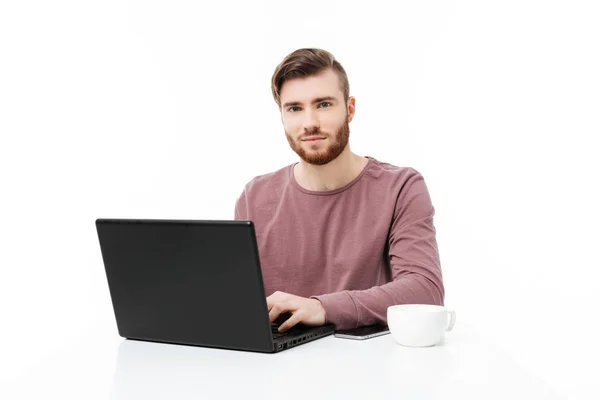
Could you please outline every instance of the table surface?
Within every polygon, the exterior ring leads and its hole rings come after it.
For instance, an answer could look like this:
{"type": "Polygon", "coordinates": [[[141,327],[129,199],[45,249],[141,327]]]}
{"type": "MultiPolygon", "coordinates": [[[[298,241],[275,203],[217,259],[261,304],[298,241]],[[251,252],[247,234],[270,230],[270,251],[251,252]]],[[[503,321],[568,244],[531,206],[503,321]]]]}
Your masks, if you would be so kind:
{"type": "Polygon", "coordinates": [[[464,324],[459,322],[438,346],[423,348],[411,348],[398,345],[391,335],[360,341],[327,337],[275,354],[267,354],[127,340],[116,336],[116,332],[107,329],[95,332],[28,370],[27,374],[0,391],[1,398],[57,398],[150,399],[247,398],[278,399],[305,399],[309,396],[334,399],[341,398],[386,399],[393,398],[416,399],[508,399],[512,398],[535,399],[554,399],[565,398],[556,394],[530,371],[520,366],[500,349],[464,324]]]}

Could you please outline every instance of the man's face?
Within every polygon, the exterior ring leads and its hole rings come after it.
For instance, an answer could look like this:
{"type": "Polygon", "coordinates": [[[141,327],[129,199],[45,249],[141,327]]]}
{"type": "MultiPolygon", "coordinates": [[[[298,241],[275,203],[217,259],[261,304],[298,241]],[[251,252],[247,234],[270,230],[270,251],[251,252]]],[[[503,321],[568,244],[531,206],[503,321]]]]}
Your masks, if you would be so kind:
{"type": "MultiPolygon", "coordinates": [[[[282,120],[287,139],[291,147],[303,161],[315,165],[325,165],[338,157],[347,146],[349,139],[349,124],[354,112],[349,113],[348,108],[345,103],[337,74],[332,70],[326,70],[318,75],[286,81],[280,90],[280,98],[282,106],[282,120]]],[[[351,111],[353,111],[354,98],[351,98],[351,111]]]]}

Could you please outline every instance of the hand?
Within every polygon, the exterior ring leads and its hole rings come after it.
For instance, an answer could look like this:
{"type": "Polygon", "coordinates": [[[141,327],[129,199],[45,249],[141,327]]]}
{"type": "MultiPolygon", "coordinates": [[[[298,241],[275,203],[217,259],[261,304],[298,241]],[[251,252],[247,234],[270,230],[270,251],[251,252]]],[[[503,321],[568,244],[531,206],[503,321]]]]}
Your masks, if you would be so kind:
{"type": "Polygon", "coordinates": [[[282,292],[277,291],[267,298],[267,302],[270,320],[272,322],[276,319],[283,313],[289,312],[293,315],[285,321],[279,328],[279,332],[283,332],[301,322],[307,325],[314,326],[320,326],[325,324],[326,318],[326,312],[320,301],[316,299],[305,298],[282,292]]]}

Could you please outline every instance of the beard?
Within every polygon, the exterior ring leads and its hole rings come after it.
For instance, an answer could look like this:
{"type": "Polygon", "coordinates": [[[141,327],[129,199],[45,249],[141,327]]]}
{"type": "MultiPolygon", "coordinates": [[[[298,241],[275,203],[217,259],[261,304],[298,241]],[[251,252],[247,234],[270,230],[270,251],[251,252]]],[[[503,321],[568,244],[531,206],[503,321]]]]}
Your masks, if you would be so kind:
{"type": "Polygon", "coordinates": [[[307,132],[295,141],[286,131],[286,137],[290,146],[303,161],[313,165],[325,165],[337,158],[347,146],[349,139],[350,130],[348,121],[345,118],[344,122],[335,135],[332,135],[321,132],[317,126],[312,130],[307,132]],[[301,140],[312,136],[321,136],[326,138],[329,142],[327,147],[319,150],[315,149],[306,150],[302,147],[310,143],[302,142],[301,140]]]}

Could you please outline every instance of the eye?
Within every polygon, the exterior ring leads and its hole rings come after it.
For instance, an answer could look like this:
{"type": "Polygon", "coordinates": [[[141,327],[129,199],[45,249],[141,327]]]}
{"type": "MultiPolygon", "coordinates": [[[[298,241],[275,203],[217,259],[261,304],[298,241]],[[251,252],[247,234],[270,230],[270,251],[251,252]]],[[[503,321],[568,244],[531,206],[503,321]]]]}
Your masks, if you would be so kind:
{"type": "Polygon", "coordinates": [[[327,108],[331,106],[333,105],[329,102],[324,102],[319,104],[321,105],[319,106],[325,105],[325,104],[329,106],[324,108],[327,108]]]}
{"type": "Polygon", "coordinates": [[[299,109],[299,107],[293,106],[294,107],[290,107],[288,110],[288,111],[293,112],[294,112],[295,109],[299,109]]]}

